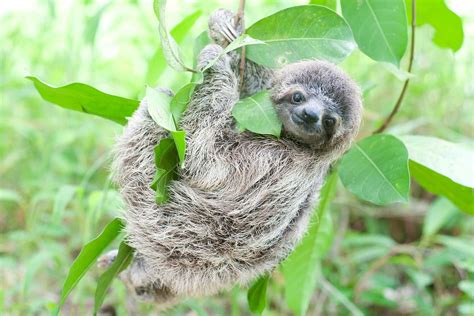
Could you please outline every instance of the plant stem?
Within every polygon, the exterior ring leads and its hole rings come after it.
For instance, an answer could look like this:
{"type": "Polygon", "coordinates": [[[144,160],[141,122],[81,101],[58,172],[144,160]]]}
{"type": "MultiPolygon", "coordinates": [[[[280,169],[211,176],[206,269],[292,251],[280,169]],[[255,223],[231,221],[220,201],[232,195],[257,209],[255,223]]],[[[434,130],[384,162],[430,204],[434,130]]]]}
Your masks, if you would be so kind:
{"type": "MultiPolygon", "coordinates": [[[[243,30],[245,30],[244,15],[245,4],[245,0],[240,0],[238,12],[237,12],[235,20],[235,27],[236,29],[239,25],[240,22],[243,30]]],[[[241,50],[241,56],[239,68],[240,82],[240,89],[242,88],[243,84],[244,75],[245,67],[246,52],[246,48],[244,45],[241,50]]]]}
{"type": "MultiPolygon", "coordinates": [[[[392,120],[399,110],[406,93],[409,84],[410,78],[407,78],[405,81],[398,99],[396,102],[394,107],[389,115],[384,122],[378,129],[373,132],[373,134],[382,133],[388,126],[392,120]]],[[[412,6],[411,4],[412,11],[411,18],[412,16],[411,29],[411,44],[409,60],[408,71],[410,74],[412,69],[413,64],[415,47],[415,41],[416,19],[416,0],[412,0],[412,6]]]]}
{"type": "Polygon", "coordinates": [[[412,256],[420,267],[423,259],[416,246],[408,244],[398,244],[400,245],[393,246],[387,254],[375,261],[370,265],[368,269],[359,279],[357,283],[354,288],[355,302],[359,302],[361,295],[363,291],[366,287],[370,278],[390,260],[394,256],[401,254],[407,254],[412,256]]]}

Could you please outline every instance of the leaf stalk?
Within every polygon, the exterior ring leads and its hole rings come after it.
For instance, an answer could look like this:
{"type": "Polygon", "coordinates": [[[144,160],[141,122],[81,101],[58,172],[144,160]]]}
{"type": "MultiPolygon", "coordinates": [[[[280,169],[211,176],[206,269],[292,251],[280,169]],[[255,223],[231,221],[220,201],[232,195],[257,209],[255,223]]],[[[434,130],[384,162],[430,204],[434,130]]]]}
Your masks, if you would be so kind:
{"type": "MultiPolygon", "coordinates": [[[[408,77],[405,81],[400,94],[391,112],[380,127],[372,133],[375,134],[381,133],[386,130],[396,114],[397,114],[400,108],[406,94],[410,80],[408,77]]],[[[412,17],[411,26],[411,38],[409,62],[407,72],[411,73],[414,58],[415,44],[416,22],[416,0],[412,0],[411,9],[412,7],[412,12],[411,19],[412,17]]]]}

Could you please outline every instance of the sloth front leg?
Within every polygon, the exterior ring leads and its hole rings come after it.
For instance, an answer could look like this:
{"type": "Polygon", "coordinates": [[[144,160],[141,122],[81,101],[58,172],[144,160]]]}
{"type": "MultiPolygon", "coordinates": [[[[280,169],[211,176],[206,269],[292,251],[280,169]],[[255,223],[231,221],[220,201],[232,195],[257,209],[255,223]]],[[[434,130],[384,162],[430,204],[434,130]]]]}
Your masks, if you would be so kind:
{"type": "Polygon", "coordinates": [[[210,44],[203,48],[199,56],[198,65],[198,69],[205,69],[204,73],[203,83],[197,86],[194,92],[186,111],[183,115],[182,126],[185,131],[191,134],[197,130],[202,130],[202,126],[209,124],[216,125],[216,118],[219,119],[226,117],[230,117],[230,111],[238,99],[238,90],[237,79],[230,66],[230,58],[227,54],[223,54],[223,48],[215,44],[210,44]],[[205,70],[212,61],[212,66],[205,70]]]}
{"type": "MultiPolygon", "coordinates": [[[[271,88],[274,73],[273,70],[262,65],[255,63],[249,59],[245,59],[243,75],[243,82],[240,82],[241,62],[241,53],[234,51],[228,53],[230,59],[231,67],[239,81],[240,93],[240,97],[243,98],[264,90],[271,88]]],[[[235,25],[235,16],[231,11],[224,9],[218,9],[211,14],[208,21],[208,33],[213,42],[224,48],[229,44],[236,40],[239,36],[243,34],[244,30],[242,23],[235,25]]]]}

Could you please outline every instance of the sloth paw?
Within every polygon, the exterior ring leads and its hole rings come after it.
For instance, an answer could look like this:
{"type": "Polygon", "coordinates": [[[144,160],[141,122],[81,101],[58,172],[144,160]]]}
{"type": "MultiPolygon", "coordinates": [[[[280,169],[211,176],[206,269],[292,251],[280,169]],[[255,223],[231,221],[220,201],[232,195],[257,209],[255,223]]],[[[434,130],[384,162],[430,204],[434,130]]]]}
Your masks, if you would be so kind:
{"type": "Polygon", "coordinates": [[[113,263],[117,256],[118,252],[117,248],[116,250],[112,250],[105,254],[99,257],[97,261],[97,266],[100,268],[107,268],[113,263]]]}
{"type": "Polygon", "coordinates": [[[225,9],[218,9],[211,14],[208,21],[209,35],[214,42],[215,43],[223,47],[225,47],[232,42],[243,33],[243,26],[240,22],[236,27],[235,22],[235,18],[234,14],[230,11],[225,9]]]}

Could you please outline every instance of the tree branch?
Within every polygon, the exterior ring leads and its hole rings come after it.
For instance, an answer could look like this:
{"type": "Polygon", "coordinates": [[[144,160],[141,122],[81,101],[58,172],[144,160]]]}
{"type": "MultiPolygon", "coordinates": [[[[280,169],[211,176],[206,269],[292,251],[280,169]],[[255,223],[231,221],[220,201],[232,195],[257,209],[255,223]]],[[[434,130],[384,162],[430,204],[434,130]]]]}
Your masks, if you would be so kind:
{"type": "MultiPolygon", "coordinates": [[[[409,84],[410,78],[407,78],[405,81],[398,99],[397,100],[394,107],[389,115],[384,122],[378,129],[373,132],[373,134],[382,133],[388,126],[392,120],[399,110],[406,93],[409,84]]],[[[412,10],[411,35],[411,44],[409,60],[408,71],[410,73],[412,69],[414,57],[415,45],[416,16],[416,0],[412,0],[412,4],[411,6],[412,10]]]]}

